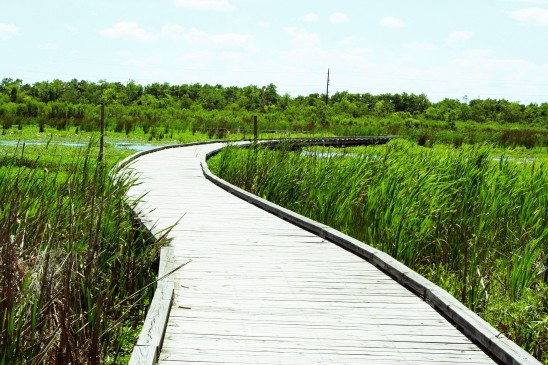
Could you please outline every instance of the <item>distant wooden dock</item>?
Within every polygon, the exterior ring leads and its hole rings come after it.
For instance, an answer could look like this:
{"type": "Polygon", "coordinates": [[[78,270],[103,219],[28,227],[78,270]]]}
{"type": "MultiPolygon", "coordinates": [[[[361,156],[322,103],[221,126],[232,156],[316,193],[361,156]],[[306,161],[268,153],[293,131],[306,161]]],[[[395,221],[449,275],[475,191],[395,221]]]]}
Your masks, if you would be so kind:
{"type": "Polygon", "coordinates": [[[299,227],[289,222],[293,213],[282,210],[265,211],[256,205],[268,204],[259,199],[252,204],[229,193],[205,178],[201,165],[206,154],[225,145],[218,143],[166,149],[139,157],[131,165],[142,182],[130,190],[133,196],[146,195],[139,207],[143,219],[148,226],[161,230],[178,223],[172,230],[170,247],[163,250],[160,277],[183,263],[189,263],[161,281],[142,334],[135,348],[131,364],[157,363],[167,365],[183,363],[234,364],[491,364],[499,362],[531,364],[539,363],[461,306],[443,291],[384,254],[358,243],[327,227],[302,218],[299,227]]]}

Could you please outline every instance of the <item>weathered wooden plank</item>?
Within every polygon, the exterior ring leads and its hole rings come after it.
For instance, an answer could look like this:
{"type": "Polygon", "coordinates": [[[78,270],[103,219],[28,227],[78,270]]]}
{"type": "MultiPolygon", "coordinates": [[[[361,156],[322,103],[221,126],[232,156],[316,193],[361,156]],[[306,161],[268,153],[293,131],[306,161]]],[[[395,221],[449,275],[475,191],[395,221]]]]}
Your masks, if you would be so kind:
{"type": "Polygon", "coordinates": [[[147,346],[135,345],[132,351],[132,354],[128,365],[140,365],[155,364],[158,360],[158,356],[159,354],[157,346],[147,346]]]}
{"type": "Polygon", "coordinates": [[[234,349],[244,349],[248,346],[261,346],[266,349],[272,347],[280,349],[289,348],[311,348],[320,347],[326,349],[332,348],[341,351],[345,349],[391,349],[395,354],[399,353],[403,358],[407,353],[420,352],[429,352],[443,354],[445,350],[452,352],[458,352],[466,356],[467,351],[478,354],[485,359],[485,355],[482,351],[478,351],[478,347],[471,343],[452,343],[450,344],[438,342],[401,341],[397,342],[391,341],[386,338],[379,337],[376,339],[362,340],[351,338],[330,340],[328,341],[318,338],[254,336],[256,337],[247,336],[212,334],[178,334],[167,338],[163,352],[176,352],[185,348],[190,345],[213,350],[222,344],[229,345],[234,349]],[[212,344],[219,344],[216,346],[212,344]]]}
{"type": "Polygon", "coordinates": [[[180,356],[167,354],[161,356],[160,364],[168,363],[172,361],[184,363],[195,362],[206,363],[210,364],[215,363],[226,363],[226,362],[242,364],[331,364],[335,363],[356,364],[372,363],[377,364],[454,364],[458,363],[463,364],[485,364],[475,359],[471,359],[467,361],[466,357],[462,356],[458,359],[444,359],[439,356],[434,357],[430,359],[426,358],[409,358],[393,357],[391,352],[388,351],[384,354],[380,354],[370,355],[365,352],[357,356],[355,355],[346,356],[343,354],[308,354],[295,354],[273,353],[264,352],[262,353],[252,353],[246,352],[230,354],[224,353],[205,353],[194,355],[184,355],[180,356]]]}
{"type": "Polygon", "coordinates": [[[160,349],[163,340],[166,326],[173,298],[173,283],[164,282],[162,285],[158,285],[148,311],[143,328],[138,338],[137,345],[146,346],[155,346],[160,349]]]}
{"type": "MultiPolygon", "coordinates": [[[[136,344],[133,349],[129,364],[136,365],[151,365],[157,362],[160,349],[163,343],[166,327],[174,296],[174,287],[172,278],[165,276],[171,271],[174,266],[174,256],[172,247],[162,247],[160,251],[160,258],[157,288],[154,295],[151,303],[142,329],[136,344]]],[[[145,223],[149,229],[152,236],[158,238],[160,234],[155,230],[154,226],[150,226],[145,223]]]]}
{"type": "Polygon", "coordinates": [[[171,278],[165,276],[169,273],[175,268],[175,262],[174,251],[173,247],[166,246],[168,247],[162,247],[160,251],[160,261],[158,274],[158,278],[164,278],[160,280],[167,280],[171,280],[171,278]]]}
{"type": "MultiPolygon", "coordinates": [[[[371,343],[371,346],[351,346],[321,346],[310,343],[302,343],[295,341],[252,341],[246,340],[245,344],[240,340],[236,340],[224,339],[220,341],[216,339],[209,339],[216,342],[205,348],[204,347],[204,338],[199,338],[196,340],[181,341],[177,348],[166,346],[164,353],[177,354],[184,354],[191,350],[210,351],[209,347],[213,348],[216,351],[242,351],[241,348],[245,345],[246,351],[253,352],[265,351],[272,352],[280,352],[289,353],[294,352],[305,353],[309,352],[320,353],[345,353],[349,355],[356,355],[365,353],[374,354],[386,354],[389,347],[385,346],[379,346],[375,343],[371,343]]],[[[426,355],[438,355],[438,360],[441,355],[449,357],[461,357],[482,359],[484,355],[482,351],[471,347],[463,347],[451,349],[446,346],[441,346],[437,348],[433,346],[422,348],[414,347],[415,344],[410,344],[407,358],[417,358],[426,355]],[[465,355],[462,354],[466,351],[465,355]]],[[[393,357],[400,356],[395,352],[390,352],[393,357]]]]}
{"type": "Polygon", "coordinates": [[[327,349],[311,349],[302,351],[300,348],[292,349],[288,348],[280,349],[274,348],[261,349],[261,344],[255,348],[251,348],[244,350],[240,350],[236,348],[225,348],[221,346],[210,350],[203,350],[198,348],[176,349],[164,352],[160,357],[162,360],[167,359],[175,360],[191,356],[201,355],[205,357],[208,355],[224,355],[234,362],[234,356],[245,355],[257,360],[261,358],[261,354],[274,358],[286,356],[301,356],[301,363],[314,363],[306,361],[316,358],[320,356],[327,359],[331,358],[336,363],[344,359],[355,359],[374,358],[380,356],[380,358],[404,361],[413,360],[436,360],[443,363],[443,357],[445,354],[445,360],[453,358],[453,362],[471,360],[481,361],[482,353],[472,353],[464,355],[457,352],[446,354],[437,353],[435,352],[429,353],[425,351],[408,352],[408,358],[403,358],[389,348],[370,348],[354,349],[349,352],[342,348],[338,350],[340,351],[327,349]]]}

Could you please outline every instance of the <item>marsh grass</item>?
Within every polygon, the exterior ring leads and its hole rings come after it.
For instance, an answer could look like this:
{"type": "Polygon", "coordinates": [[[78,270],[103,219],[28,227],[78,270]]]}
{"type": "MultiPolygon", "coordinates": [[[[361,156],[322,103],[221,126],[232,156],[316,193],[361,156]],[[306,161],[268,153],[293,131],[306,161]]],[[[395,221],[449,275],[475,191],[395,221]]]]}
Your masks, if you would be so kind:
{"type": "MultiPolygon", "coordinates": [[[[139,144],[164,145],[205,141],[219,139],[234,141],[253,138],[253,130],[237,129],[207,128],[195,130],[180,129],[167,124],[160,127],[142,128],[138,126],[132,129],[130,133],[121,132],[107,128],[105,139],[106,145],[111,147],[122,144],[139,144]]],[[[0,136],[0,148],[3,141],[15,142],[20,141],[57,144],[62,143],[79,143],[83,141],[88,141],[98,135],[96,130],[86,130],[78,126],[71,126],[61,130],[46,126],[41,134],[34,125],[26,125],[20,130],[14,125],[1,131],[4,133],[0,136]]],[[[334,135],[327,131],[320,131],[313,134],[291,131],[266,130],[260,133],[260,138],[267,139],[308,137],[313,136],[323,137],[334,135]]]]}
{"type": "Polygon", "coordinates": [[[143,322],[146,307],[152,296],[155,287],[139,290],[154,281],[155,274],[150,265],[156,259],[159,242],[149,244],[145,242],[142,230],[136,223],[131,209],[137,203],[128,200],[125,194],[135,180],[127,174],[115,178],[110,170],[114,165],[112,159],[105,163],[96,163],[97,151],[91,144],[86,148],[62,148],[54,146],[44,146],[25,151],[24,145],[10,150],[2,149],[0,162],[0,364],[81,364],[122,363],[134,344],[138,324],[143,322]]]}
{"type": "Polygon", "coordinates": [[[478,146],[454,148],[425,148],[408,141],[396,140],[384,146],[370,147],[362,155],[337,153],[325,159],[325,148],[320,153],[303,155],[299,152],[227,148],[209,161],[212,171],[221,177],[255,194],[342,231],[386,252],[446,289],[467,306],[487,318],[502,331],[540,359],[548,362],[548,331],[546,293],[548,246],[548,174],[546,163],[541,161],[524,163],[504,157],[494,162],[490,146],[478,146]],[[524,298],[536,298],[539,305],[521,311],[524,298]],[[507,304],[506,316],[494,316],[501,311],[501,303],[507,304]],[[520,315],[522,325],[518,328],[512,319],[520,315]]]}

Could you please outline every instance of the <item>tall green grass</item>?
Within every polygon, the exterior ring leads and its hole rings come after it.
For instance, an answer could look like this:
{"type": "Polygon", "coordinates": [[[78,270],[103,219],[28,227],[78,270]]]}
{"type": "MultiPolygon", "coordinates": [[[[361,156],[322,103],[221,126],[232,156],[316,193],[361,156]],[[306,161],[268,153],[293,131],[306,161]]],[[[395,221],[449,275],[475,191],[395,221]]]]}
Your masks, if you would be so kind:
{"type": "Polygon", "coordinates": [[[548,173],[546,163],[540,161],[524,163],[504,157],[495,162],[488,146],[435,149],[420,147],[408,141],[395,140],[385,146],[369,147],[360,154],[332,154],[324,151],[304,156],[298,152],[228,148],[209,161],[212,171],[227,180],[271,201],[331,226],[386,252],[446,289],[467,306],[481,315],[538,358],[548,362],[548,288],[547,283],[548,247],[548,173]],[[519,317],[522,321],[518,324],[513,320],[519,317]],[[528,308],[525,300],[532,304],[528,308]]]}
{"type": "Polygon", "coordinates": [[[96,148],[33,147],[33,151],[26,151],[24,146],[8,152],[5,148],[0,156],[0,364],[81,364],[122,363],[134,344],[138,324],[143,322],[146,306],[152,297],[154,288],[146,286],[154,280],[155,274],[151,267],[157,255],[158,242],[152,245],[146,244],[140,227],[136,223],[131,209],[136,202],[129,201],[125,194],[134,181],[131,176],[125,175],[115,179],[110,171],[115,162],[96,163],[96,148]]]}

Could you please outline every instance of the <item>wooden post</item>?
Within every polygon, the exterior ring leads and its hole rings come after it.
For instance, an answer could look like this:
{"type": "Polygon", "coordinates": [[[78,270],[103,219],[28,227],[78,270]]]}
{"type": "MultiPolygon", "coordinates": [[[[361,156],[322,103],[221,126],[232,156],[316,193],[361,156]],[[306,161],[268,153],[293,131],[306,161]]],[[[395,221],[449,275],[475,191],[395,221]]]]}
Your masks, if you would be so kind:
{"type": "Polygon", "coordinates": [[[258,123],[256,114],[253,118],[254,128],[254,143],[256,146],[258,139],[258,123]]]}
{"type": "Polygon", "coordinates": [[[327,78],[327,85],[325,101],[326,105],[328,105],[329,95],[329,91],[330,75],[330,71],[328,67],[327,78]]]}
{"type": "Polygon", "coordinates": [[[104,104],[101,104],[101,111],[100,130],[100,147],[98,159],[98,162],[101,162],[103,158],[104,148],[104,130],[105,132],[104,123],[105,115],[104,104]]]}

